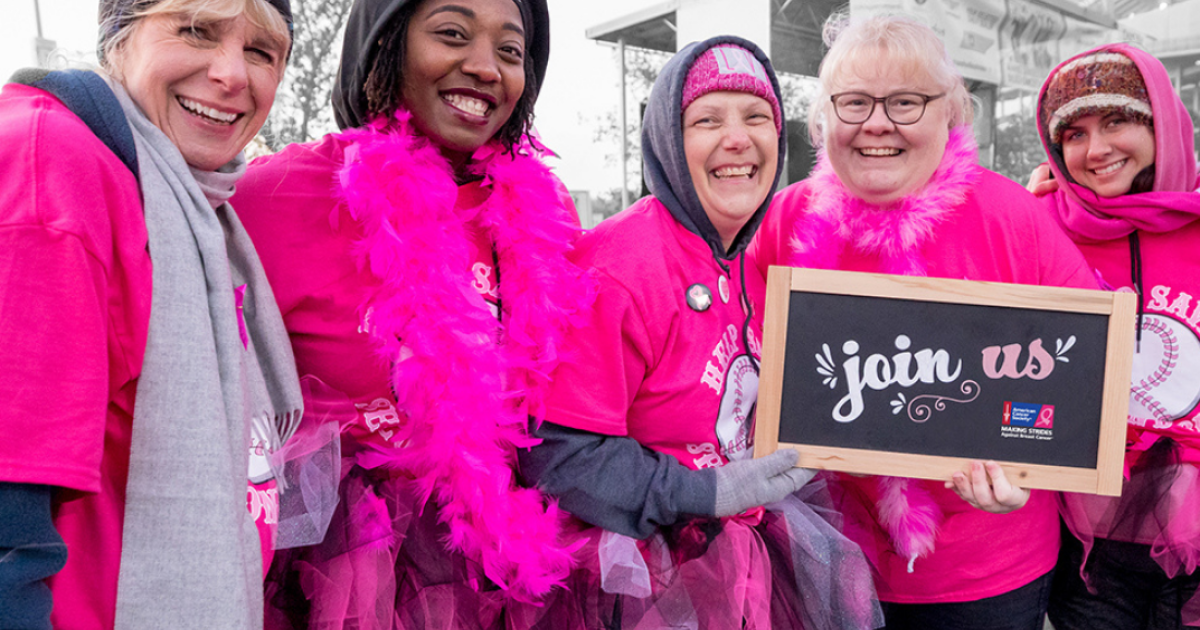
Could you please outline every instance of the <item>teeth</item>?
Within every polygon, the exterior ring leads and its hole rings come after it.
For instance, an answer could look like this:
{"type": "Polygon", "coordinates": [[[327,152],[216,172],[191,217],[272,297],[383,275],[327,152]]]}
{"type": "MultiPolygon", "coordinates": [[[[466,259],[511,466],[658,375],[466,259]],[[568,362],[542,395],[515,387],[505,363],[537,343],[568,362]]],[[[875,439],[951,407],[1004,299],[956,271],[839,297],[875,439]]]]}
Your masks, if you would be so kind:
{"type": "Polygon", "coordinates": [[[479,99],[459,94],[448,94],[442,98],[452,106],[465,112],[477,116],[482,116],[486,114],[490,106],[486,101],[479,99]]]}
{"type": "Polygon", "coordinates": [[[1118,170],[1126,164],[1127,159],[1115,163],[1101,169],[1094,169],[1093,173],[1094,172],[1098,175],[1106,175],[1114,172],[1118,170]]]}
{"type": "Polygon", "coordinates": [[[230,124],[237,120],[239,114],[226,113],[200,104],[196,102],[179,96],[177,100],[184,108],[193,113],[210,119],[218,123],[230,124]]]}
{"type": "Polygon", "coordinates": [[[718,178],[725,178],[743,176],[751,176],[755,170],[754,165],[744,165],[746,166],[725,167],[714,170],[714,175],[718,178]]]}
{"type": "Polygon", "coordinates": [[[864,155],[869,156],[892,156],[900,154],[900,150],[895,148],[862,148],[858,150],[864,155]]]}

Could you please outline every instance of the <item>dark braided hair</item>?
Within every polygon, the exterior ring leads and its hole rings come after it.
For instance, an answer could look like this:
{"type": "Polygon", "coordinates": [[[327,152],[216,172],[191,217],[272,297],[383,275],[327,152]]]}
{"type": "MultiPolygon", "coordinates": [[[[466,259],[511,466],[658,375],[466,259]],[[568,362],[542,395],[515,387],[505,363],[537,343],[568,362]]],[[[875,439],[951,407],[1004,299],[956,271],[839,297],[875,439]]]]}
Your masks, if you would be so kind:
{"type": "MultiPolygon", "coordinates": [[[[402,105],[403,71],[407,32],[411,19],[423,0],[407,3],[397,11],[387,32],[379,44],[379,48],[365,82],[364,89],[368,103],[368,116],[391,115],[402,105]]],[[[525,77],[524,89],[511,115],[496,133],[495,138],[509,151],[520,142],[532,126],[534,107],[539,87],[533,64],[533,55],[526,49],[523,59],[523,69],[525,77]]],[[[526,31],[526,42],[532,40],[532,23],[522,2],[515,2],[521,11],[526,31]]]]}

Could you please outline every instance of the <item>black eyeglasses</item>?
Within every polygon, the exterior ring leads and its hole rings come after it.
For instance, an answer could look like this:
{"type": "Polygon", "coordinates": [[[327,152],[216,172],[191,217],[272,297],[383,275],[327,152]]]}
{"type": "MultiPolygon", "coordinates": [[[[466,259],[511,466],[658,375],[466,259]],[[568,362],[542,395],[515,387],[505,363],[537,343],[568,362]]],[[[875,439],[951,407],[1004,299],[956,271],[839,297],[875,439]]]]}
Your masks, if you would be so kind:
{"type": "Polygon", "coordinates": [[[846,124],[862,124],[870,118],[877,103],[883,102],[886,117],[893,123],[899,125],[910,125],[919,121],[925,112],[928,102],[943,97],[945,93],[930,96],[912,92],[901,92],[882,97],[876,97],[860,92],[844,92],[830,96],[837,117],[846,124]]]}

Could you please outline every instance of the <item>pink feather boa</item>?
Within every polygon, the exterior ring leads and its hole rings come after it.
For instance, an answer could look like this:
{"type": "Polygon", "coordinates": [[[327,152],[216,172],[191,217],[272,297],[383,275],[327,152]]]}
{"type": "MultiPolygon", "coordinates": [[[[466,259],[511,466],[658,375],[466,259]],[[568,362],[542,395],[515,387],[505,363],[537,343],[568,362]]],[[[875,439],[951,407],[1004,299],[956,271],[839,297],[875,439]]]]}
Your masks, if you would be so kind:
{"type": "Polygon", "coordinates": [[[339,176],[341,193],[364,233],[354,252],[359,262],[381,280],[381,287],[362,307],[370,310],[371,334],[392,366],[391,382],[399,407],[409,417],[394,442],[406,447],[388,450],[388,467],[413,477],[424,498],[437,497],[440,520],[450,527],[446,547],[480,563],[487,577],[517,600],[533,602],[564,581],[573,563],[572,550],[559,544],[560,513],[535,490],[519,488],[514,480],[515,450],[535,443],[525,430],[529,415],[540,416],[549,375],[560,359],[559,350],[567,330],[581,323],[595,296],[595,282],[566,258],[579,232],[562,200],[556,180],[527,145],[507,154],[488,144],[471,158],[491,193],[479,212],[479,227],[490,234],[498,259],[502,321],[498,322],[471,284],[468,237],[456,206],[458,187],[450,166],[434,145],[411,129],[409,113],[400,110],[392,121],[382,119],[343,134],[352,143],[339,176]]]}
{"type": "Polygon", "coordinates": [[[819,152],[818,163],[809,181],[809,211],[796,226],[791,241],[793,265],[812,268],[838,269],[840,257],[847,247],[858,253],[878,256],[883,266],[880,272],[900,275],[925,276],[926,270],[921,248],[945,215],[963,202],[968,192],[978,179],[977,148],[970,126],[951,129],[943,157],[928,185],[885,209],[873,205],[851,194],[834,171],[824,151],[819,152]]]}
{"type": "MultiPolygon", "coordinates": [[[[792,251],[787,264],[797,267],[838,269],[842,255],[848,248],[855,253],[878,256],[883,273],[924,277],[927,272],[922,250],[937,226],[961,204],[978,179],[977,146],[970,126],[951,129],[943,157],[928,184],[918,191],[885,208],[872,205],[854,196],[841,182],[823,151],[818,155],[818,164],[809,182],[809,210],[797,224],[790,240],[792,251]]],[[[907,478],[878,477],[876,506],[878,518],[898,554],[908,560],[910,573],[916,559],[933,552],[937,532],[944,517],[931,494],[918,482],[907,478]]]]}

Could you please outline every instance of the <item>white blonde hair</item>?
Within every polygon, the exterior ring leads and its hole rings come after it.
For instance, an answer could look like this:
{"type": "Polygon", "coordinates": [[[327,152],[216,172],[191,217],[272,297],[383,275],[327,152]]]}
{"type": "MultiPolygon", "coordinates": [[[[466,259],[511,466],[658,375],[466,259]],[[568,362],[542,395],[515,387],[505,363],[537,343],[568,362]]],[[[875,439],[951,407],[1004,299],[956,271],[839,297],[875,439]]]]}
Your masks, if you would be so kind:
{"type": "Polygon", "coordinates": [[[868,69],[878,68],[881,63],[886,63],[906,77],[928,77],[945,92],[950,114],[950,128],[971,124],[974,118],[973,102],[961,74],[947,52],[941,40],[931,28],[904,16],[880,15],[851,20],[846,12],[837,12],[830,16],[824,27],[824,40],[829,49],[820,65],[818,91],[809,109],[808,124],[810,138],[815,148],[822,148],[826,109],[836,80],[848,74],[870,75],[868,69]]]}
{"type": "Polygon", "coordinates": [[[266,31],[271,37],[278,39],[284,52],[290,48],[291,38],[286,20],[280,12],[265,0],[160,0],[156,2],[141,2],[142,8],[134,8],[131,19],[118,27],[115,22],[123,17],[118,15],[111,16],[101,26],[102,34],[116,28],[112,34],[102,39],[100,55],[102,69],[115,76],[119,75],[119,69],[113,64],[117,54],[135,30],[142,19],[150,16],[175,14],[187,16],[194,23],[217,22],[238,17],[243,13],[251,24],[266,31]]]}

